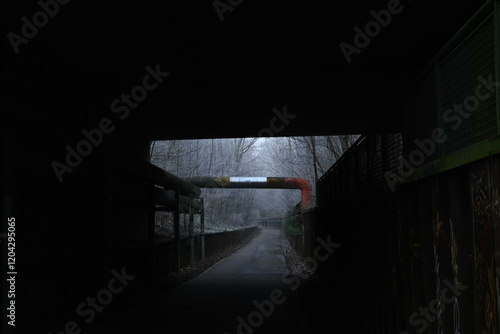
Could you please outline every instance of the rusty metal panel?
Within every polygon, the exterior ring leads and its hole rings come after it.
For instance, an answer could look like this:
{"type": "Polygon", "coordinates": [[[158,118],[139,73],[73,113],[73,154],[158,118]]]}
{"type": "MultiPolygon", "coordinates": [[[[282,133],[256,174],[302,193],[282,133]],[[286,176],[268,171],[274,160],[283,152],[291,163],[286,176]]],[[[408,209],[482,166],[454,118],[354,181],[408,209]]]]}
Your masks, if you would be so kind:
{"type": "Polygon", "coordinates": [[[450,234],[449,212],[448,201],[448,186],[445,175],[439,175],[433,178],[433,216],[432,220],[433,228],[434,250],[434,267],[436,282],[434,299],[429,301],[429,308],[434,300],[438,310],[436,317],[436,322],[438,333],[442,331],[446,333],[451,333],[453,326],[453,318],[452,307],[448,301],[450,297],[446,292],[452,280],[451,255],[451,251],[449,246],[450,234]]]}
{"type": "MultiPolygon", "coordinates": [[[[422,274],[423,288],[422,292],[423,298],[428,303],[434,299],[436,295],[436,279],[435,268],[433,228],[432,220],[433,214],[432,184],[430,178],[417,183],[416,186],[418,206],[418,221],[420,228],[420,243],[417,247],[421,258],[422,268],[422,274]]],[[[437,333],[437,326],[435,321],[427,324],[429,333],[437,333]]],[[[412,326],[418,325],[417,331],[424,325],[421,320],[417,325],[415,322],[420,320],[414,319],[412,326]]]]}
{"type": "Polygon", "coordinates": [[[400,264],[401,284],[402,289],[400,291],[403,297],[403,303],[402,307],[403,311],[403,317],[405,321],[405,325],[409,325],[409,317],[414,311],[418,309],[419,305],[417,304],[413,273],[413,269],[414,269],[410,247],[411,229],[411,220],[414,218],[410,216],[411,211],[410,206],[411,198],[410,200],[411,192],[410,187],[406,187],[398,193],[398,216],[399,220],[398,225],[398,251],[400,264]]]}
{"type": "Polygon", "coordinates": [[[493,232],[493,219],[490,172],[488,162],[484,160],[472,165],[470,172],[470,180],[474,236],[475,286],[474,304],[476,305],[476,333],[488,334],[491,333],[497,333],[496,300],[495,278],[493,232]]]}
{"type": "Polygon", "coordinates": [[[368,216],[373,215],[375,212],[380,219],[381,226],[373,226],[372,248],[376,250],[375,255],[374,253],[377,278],[375,285],[374,291],[377,295],[378,301],[376,308],[380,331],[384,333],[393,333],[395,330],[391,323],[391,319],[387,316],[392,313],[392,284],[391,279],[392,273],[390,248],[388,241],[389,237],[387,231],[390,228],[386,218],[385,204],[384,206],[385,197],[378,194],[372,194],[369,199],[369,209],[368,216]]]}
{"type": "Polygon", "coordinates": [[[422,236],[420,220],[420,214],[418,198],[418,188],[416,184],[412,184],[405,187],[404,190],[407,194],[407,199],[405,204],[407,212],[408,227],[407,232],[407,246],[410,257],[410,281],[412,289],[412,293],[413,311],[418,310],[419,307],[427,304],[428,300],[424,292],[425,291],[424,272],[424,264],[421,252],[422,236]]]}
{"type": "Polygon", "coordinates": [[[399,204],[397,199],[394,198],[386,203],[387,213],[387,219],[389,235],[391,262],[391,287],[392,299],[394,307],[393,321],[398,332],[408,326],[407,317],[408,319],[409,310],[404,302],[407,289],[405,289],[405,283],[403,279],[404,275],[404,270],[401,246],[401,237],[403,233],[401,229],[401,218],[399,204]]]}
{"type": "Polygon", "coordinates": [[[402,314],[403,326],[408,326],[408,316],[413,313],[415,306],[412,298],[411,273],[410,253],[408,247],[408,229],[406,208],[403,206],[408,202],[406,194],[402,192],[398,194],[397,203],[397,220],[396,229],[397,227],[396,235],[398,262],[398,268],[396,269],[399,274],[398,289],[398,293],[400,297],[399,301],[402,314]]]}
{"type": "Polygon", "coordinates": [[[450,217],[450,239],[452,274],[452,284],[457,287],[460,286],[465,288],[460,290],[460,296],[454,296],[454,300],[452,305],[449,306],[453,308],[453,315],[454,333],[474,333],[474,320],[472,315],[474,314],[473,291],[473,272],[474,268],[473,257],[473,241],[472,216],[470,198],[470,191],[468,181],[468,167],[453,170],[448,177],[450,217]]]}
{"type": "MultiPolygon", "coordinates": [[[[496,288],[497,314],[497,320],[500,319],[500,156],[495,156],[490,159],[491,190],[492,202],[492,212],[493,226],[495,250],[495,281],[497,289],[496,288]]],[[[497,327],[498,325],[498,320],[497,321],[497,327]]]]}

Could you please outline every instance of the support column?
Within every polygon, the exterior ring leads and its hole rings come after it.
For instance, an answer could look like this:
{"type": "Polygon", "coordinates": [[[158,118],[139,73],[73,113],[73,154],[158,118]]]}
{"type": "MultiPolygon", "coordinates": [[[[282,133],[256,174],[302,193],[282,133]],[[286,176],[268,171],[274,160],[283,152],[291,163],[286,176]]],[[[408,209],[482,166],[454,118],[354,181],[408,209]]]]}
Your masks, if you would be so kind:
{"type": "Polygon", "coordinates": [[[147,280],[153,281],[155,276],[155,218],[156,214],[155,195],[155,185],[153,182],[149,182],[148,189],[149,193],[148,206],[148,230],[147,253],[147,280]]]}
{"type": "Polygon", "coordinates": [[[204,203],[204,199],[202,198],[200,198],[200,202],[202,207],[201,209],[200,220],[200,228],[201,248],[201,260],[204,261],[205,259],[205,222],[204,203]]]}
{"type": "MultiPolygon", "coordinates": [[[[189,249],[190,247],[189,264],[190,266],[194,266],[194,210],[191,203],[189,207],[189,249]]],[[[190,195],[190,203],[194,202],[193,201],[193,197],[194,196],[190,195]]]]}
{"type": "Polygon", "coordinates": [[[174,251],[175,257],[175,266],[177,271],[179,271],[181,262],[180,261],[180,207],[179,203],[180,195],[180,190],[176,188],[175,193],[175,198],[174,221],[174,237],[175,253],[174,251]]]}

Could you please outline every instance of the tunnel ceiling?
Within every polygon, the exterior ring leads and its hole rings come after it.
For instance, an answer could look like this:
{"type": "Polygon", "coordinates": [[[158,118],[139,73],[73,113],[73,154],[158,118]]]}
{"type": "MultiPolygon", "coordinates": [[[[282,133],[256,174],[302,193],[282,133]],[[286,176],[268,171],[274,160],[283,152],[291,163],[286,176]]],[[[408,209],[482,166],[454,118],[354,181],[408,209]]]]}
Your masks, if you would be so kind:
{"type": "MultiPolygon", "coordinates": [[[[99,118],[110,112],[109,103],[143,81],[147,65],[171,73],[122,124],[151,139],[213,138],[257,136],[260,130],[269,126],[277,110],[281,112],[286,105],[288,115],[296,115],[285,128],[275,124],[279,130],[274,135],[308,135],[361,133],[391,105],[408,83],[484,2],[480,1],[459,2],[447,0],[437,2],[425,1],[401,1],[400,14],[393,14],[390,23],[371,39],[369,45],[353,56],[349,65],[339,46],[342,41],[354,45],[355,26],[362,28],[373,19],[370,10],[381,11],[396,1],[299,1],[219,0],[223,4],[233,3],[232,11],[226,11],[222,22],[211,1],[122,1],[114,4],[74,0],[59,7],[59,12],[25,45],[21,45],[19,55],[14,55],[8,40],[4,38],[4,48],[10,57],[19,57],[26,53],[36,56],[67,83],[94,100],[102,111],[83,119],[99,118]]],[[[34,1],[25,4],[17,1],[9,4],[10,9],[2,11],[3,30],[19,33],[23,16],[30,18],[41,6],[34,1]]],[[[24,94],[19,99],[29,100],[24,94]]]]}

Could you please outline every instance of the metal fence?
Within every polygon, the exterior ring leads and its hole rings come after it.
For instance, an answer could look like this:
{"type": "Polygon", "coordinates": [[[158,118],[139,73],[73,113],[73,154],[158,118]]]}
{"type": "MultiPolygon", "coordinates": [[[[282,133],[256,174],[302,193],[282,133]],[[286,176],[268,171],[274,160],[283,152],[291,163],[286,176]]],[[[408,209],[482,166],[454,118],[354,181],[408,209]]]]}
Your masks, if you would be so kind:
{"type": "Polygon", "coordinates": [[[318,203],[372,188],[379,190],[386,187],[386,174],[399,175],[406,170],[402,161],[418,157],[424,157],[414,166],[417,169],[476,144],[495,137],[499,133],[498,122],[498,103],[500,91],[493,86],[483,82],[495,82],[499,72],[496,57],[499,47],[499,25],[494,14],[495,4],[491,0],[468,22],[438,54],[415,81],[409,85],[407,90],[377,124],[361,137],[324,175],[318,182],[318,203]],[[446,138],[443,142],[436,143],[435,148],[424,152],[417,142],[433,138],[434,129],[440,129],[446,138]],[[458,104],[463,112],[462,116],[454,110],[458,104]],[[482,99],[476,96],[479,85],[482,99]]]}
{"type": "Polygon", "coordinates": [[[317,183],[317,200],[315,234],[343,244],[333,255],[338,257],[319,267],[332,288],[328,299],[337,301],[329,311],[336,323],[345,323],[348,315],[355,314],[361,332],[388,333],[432,332],[437,333],[498,333],[500,314],[500,291],[498,287],[500,231],[500,141],[499,114],[500,90],[493,85],[500,76],[500,0],[490,1],[458,32],[378,123],[352,146],[317,183]],[[446,306],[422,323],[415,322],[418,311],[437,302],[446,306]],[[447,301],[441,296],[445,284],[461,290],[447,301]],[[394,189],[388,187],[387,175],[402,176],[394,189]],[[432,144],[430,140],[434,131],[441,131],[446,138],[432,144]],[[422,149],[423,140],[429,145],[422,149]],[[415,161],[421,155],[424,161],[415,161]]]}
{"type": "MultiPolygon", "coordinates": [[[[205,254],[207,258],[223,252],[228,249],[245,241],[256,231],[257,226],[240,229],[234,231],[222,232],[205,234],[205,254]]],[[[155,243],[155,277],[160,278],[168,274],[176,271],[175,252],[175,245],[174,241],[165,241],[155,243]]],[[[181,244],[180,252],[181,268],[189,266],[189,251],[188,238],[183,238],[179,240],[181,244]]],[[[195,235],[195,262],[201,261],[201,239],[200,235],[195,235]]]]}

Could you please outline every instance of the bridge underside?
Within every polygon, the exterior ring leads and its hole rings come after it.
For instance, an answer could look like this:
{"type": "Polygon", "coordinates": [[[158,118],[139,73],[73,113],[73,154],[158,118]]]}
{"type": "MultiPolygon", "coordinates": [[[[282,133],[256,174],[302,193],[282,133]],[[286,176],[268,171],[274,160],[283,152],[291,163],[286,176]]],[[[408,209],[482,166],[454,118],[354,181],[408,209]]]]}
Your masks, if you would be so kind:
{"type": "MultiPolygon", "coordinates": [[[[41,147],[56,147],[59,153],[70,140],[77,140],[83,127],[97,127],[101,118],[110,117],[117,126],[114,136],[128,128],[130,133],[144,139],[166,139],[255,137],[276,118],[275,108],[281,112],[285,105],[289,114],[298,116],[283,126],[276,124],[275,136],[307,135],[359,134],[364,132],[389,109],[409,83],[485,1],[459,3],[449,0],[430,5],[420,2],[378,1],[332,2],[314,0],[303,3],[252,1],[233,1],[239,5],[224,13],[222,22],[211,1],[196,5],[176,2],[138,1],[108,4],[76,3],[59,4],[59,12],[22,43],[3,38],[5,85],[0,93],[7,107],[2,114],[13,125],[17,125],[19,138],[37,138],[41,147]],[[156,71],[163,73],[159,85],[147,92],[147,97],[125,117],[123,94],[131,95],[133,88],[144,83],[144,76],[156,71]],[[342,52],[341,43],[350,44],[353,52],[342,52]],[[121,102],[114,107],[123,111],[113,113],[111,105],[117,99],[121,102]],[[363,41],[367,29],[373,30],[363,41]]],[[[36,2],[16,1],[7,3],[2,13],[3,36],[12,33],[23,39],[22,33],[29,30],[22,18],[31,21],[42,9],[36,2]]],[[[151,77],[146,86],[156,86],[151,77]]]]}

